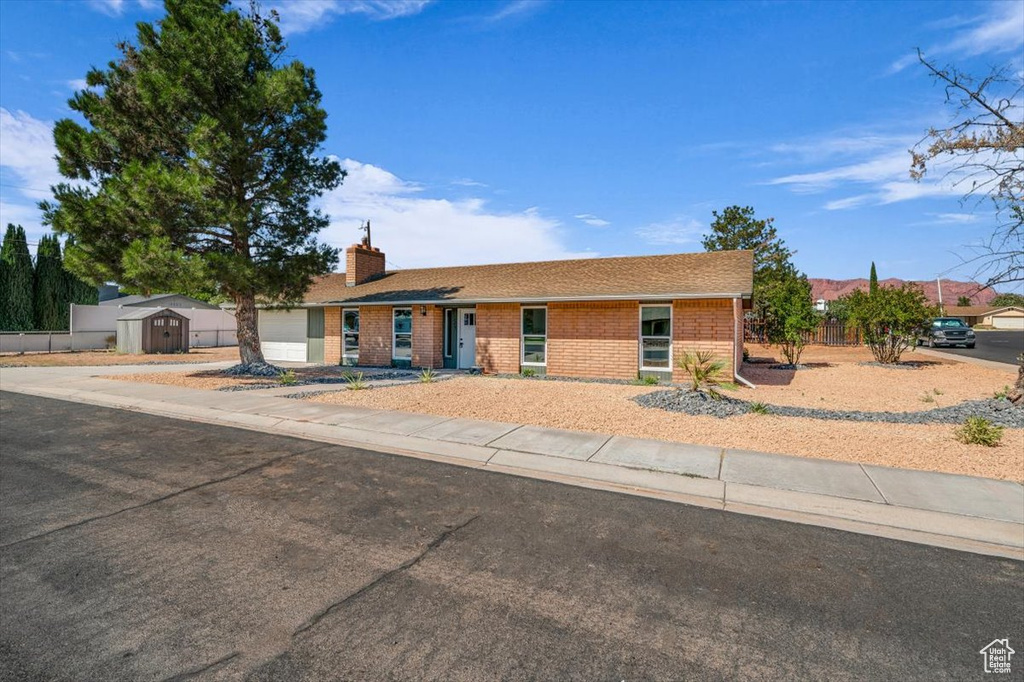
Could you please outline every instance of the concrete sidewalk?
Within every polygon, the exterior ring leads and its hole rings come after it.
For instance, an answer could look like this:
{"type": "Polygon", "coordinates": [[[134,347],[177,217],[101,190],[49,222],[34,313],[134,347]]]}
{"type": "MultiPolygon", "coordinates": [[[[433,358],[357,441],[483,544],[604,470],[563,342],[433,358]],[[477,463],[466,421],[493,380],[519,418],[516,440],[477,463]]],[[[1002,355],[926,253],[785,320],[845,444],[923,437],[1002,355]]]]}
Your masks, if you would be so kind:
{"type": "MultiPolygon", "coordinates": [[[[178,370],[182,367],[149,365],[89,368],[5,368],[0,371],[0,390],[98,405],[358,447],[586,487],[603,489],[985,554],[1024,559],[1024,487],[1013,482],[614,436],[503,423],[305,402],[259,391],[221,392],[102,379],[94,375],[178,370]]],[[[297,393],[310,387],[294,387],[297,393]]]]}

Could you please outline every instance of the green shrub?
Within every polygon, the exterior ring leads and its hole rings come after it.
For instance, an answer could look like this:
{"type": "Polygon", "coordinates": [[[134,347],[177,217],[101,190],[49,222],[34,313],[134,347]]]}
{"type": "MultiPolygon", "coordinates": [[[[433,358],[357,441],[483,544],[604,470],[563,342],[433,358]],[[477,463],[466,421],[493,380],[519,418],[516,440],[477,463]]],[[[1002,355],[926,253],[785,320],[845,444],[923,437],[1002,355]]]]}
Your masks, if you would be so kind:
{"type": "Polygon", "coordinates": [[[1003,433],[1003,427],[994,425],[987,419],[980,417],[968,417],[963,424],[954,431],[955,438],[962,443],[982,445],[992,448],[1000,443],[1003,433]]]}
{"type": "Polygon", "coordinates": [[[718,391],[723,388],[731,390],[736,388],[735,384],[723,380],[725,362],[716,358],[713,352],[704,350],[696,350],[692,352],[685,350],[678,362],[679,367],[688,375],[691,390],[697,392],[704,392],[714,398],[718,398],[722,396],[718,391]]]}
{"type": "Polygon", "coordinates": [[[418,378],[421,383],[432,383],[436,379],[437,375],[433,369],[429,368],[423,368],[418,378]]]}
{"type": "Polygon", "coordinates": [[[770,410],[768,405],[765,403],[760,401],[756,401],[749,404],[748,409],[749,412],[755,414],[769,414],[770,410]]]}
{"type": "Polygon", "coordinates": [[[1004,400],[1008,399],[1011,391],[1012,390],[1010,386],[1006,385],[1001,389],[993,394],[993,398],[999,400],[1004,400]]]}
{"type": "Polygon", "coordinates": [[[292,370],[285,370],[279,374],[278,379],[279,384],[285,386],[294,385],[297,381],[296,373],[292,370]]]}
{"type": "Polygon", "coordinates": [[[366,385],[363,379],[363,373],[359,372],[358,374],[347,373],[344,377],[347,382],[347,388],[350,390],[362,390],[366,388],[366,385]]]}
{"type": "Polygon", "coordinates": [[[536,370],[532,368],[526,367],[521,369],[521,377],[532,377],[536,375],[536,370]]]}
{"type": "Polygon", "coordinates": [[[787,271],[777,280],[765,286],[760,295],[763,313],[765,337],[769,343],[779,345],[786,362],[791,365],[798,364],[807,336],[817,329],[821,320],[821,315],[815,308],[811,298],[811,287],[805,275],[799,274],[794,271],[787,271]]]}
{"type": "Polygon", "coordinates": [[[899,362],[902,353],[916,343],[918,333],[938,311],[930,305],[920,288],[911,282],[898,287],[882,286],[870,294],[858,289],[841,299],[848,310],[849,320],[859,328],[876,361],[885,364],[895,364],[899,362]]]}

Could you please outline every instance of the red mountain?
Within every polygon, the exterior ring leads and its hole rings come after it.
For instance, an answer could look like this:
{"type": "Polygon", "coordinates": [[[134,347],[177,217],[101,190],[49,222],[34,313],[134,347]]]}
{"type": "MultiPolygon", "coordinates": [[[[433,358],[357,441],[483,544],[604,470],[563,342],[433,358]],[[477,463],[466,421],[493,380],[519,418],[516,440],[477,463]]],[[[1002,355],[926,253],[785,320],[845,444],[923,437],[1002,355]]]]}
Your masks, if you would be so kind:
{"type": "MultiPolygon", "coordinates": [[[[943,303],[947,305],[955,306],[960,296],[968,296],[971,300],[971,305],[987,305],[998,293],[990,289],[981,290],[978,283],[948,280],[942,279],[941,283],[943,303]]],[[[816,278],[810,278],[813,300],[823,299],[827,301],[834,300],[857,289],[867,290],[869,285],[868,279],[862,278],[843,280],[816,278]]],[[[921,287],[928,299],[934,303],[938,303],[938,287],[935,280],[913,282],[921,287]]],[[[878,280],[881,286],[900,286],[904,281],[897,278],[878,280]]]]}

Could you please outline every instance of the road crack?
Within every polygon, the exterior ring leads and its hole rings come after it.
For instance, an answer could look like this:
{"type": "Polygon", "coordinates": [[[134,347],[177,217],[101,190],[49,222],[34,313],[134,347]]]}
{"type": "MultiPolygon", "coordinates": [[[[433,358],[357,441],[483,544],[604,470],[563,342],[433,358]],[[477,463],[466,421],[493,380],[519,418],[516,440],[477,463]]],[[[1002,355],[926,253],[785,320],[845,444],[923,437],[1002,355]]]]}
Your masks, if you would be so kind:
{"type": "Polygon", "coordinates": [[[216,669],[228,663],[236,658],[240,655],[237,651],[232,653],[199,668],[177,674],[164,679],[163,682],[182,682],[196,677],[202,674],[216,669]]]}
{"type": "Polygon", "coordinates": [[[291,635],[293,639],[314,627],[332,612],[359,598],[377,586],[414,567],[424,559],[427,555],[447,541],[452,535],[468,526],[478,519],[480,515],[475,515],[459,525],[445,530],[430,542],[426,546],[422,551],[394,568],[389,570],[338,601],[332,603],[309,619],[291,635]]]}
{"type": "Polygon", "coordinates": [[[0,549],[6,549],[68,530],[89,524],[93,522],[110,518],[127,512],[147,507],[190,492],[238,478],[259,470],[300,455],[304,455],[331,446],[327,443],[305,450],[279,456],[221,478],[213,479],[134,505],[129,506],[112,512],[91,517],[81,520],[5,544],[0,545],[0,549]]]}

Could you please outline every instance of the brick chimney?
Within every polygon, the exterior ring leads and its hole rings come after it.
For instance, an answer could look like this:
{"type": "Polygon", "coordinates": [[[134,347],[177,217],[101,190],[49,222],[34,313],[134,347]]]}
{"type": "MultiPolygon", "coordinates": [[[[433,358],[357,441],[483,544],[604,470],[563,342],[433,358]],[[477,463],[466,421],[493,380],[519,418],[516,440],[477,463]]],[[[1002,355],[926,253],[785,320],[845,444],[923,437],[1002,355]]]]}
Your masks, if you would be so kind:
{"type": "Polygon", "coordinates": [[[355,286],[380,277],[385,274],[385,254],[378,248],[369,246],[365,238],[362,244],[354,244],[346,249],[346,286],[355,286]]]}

